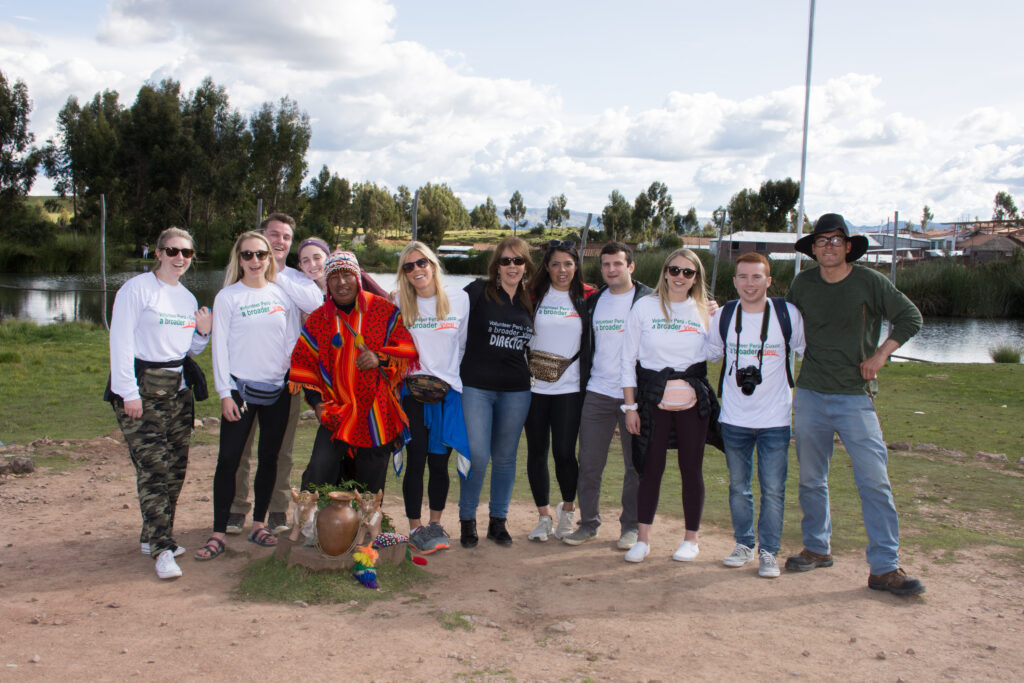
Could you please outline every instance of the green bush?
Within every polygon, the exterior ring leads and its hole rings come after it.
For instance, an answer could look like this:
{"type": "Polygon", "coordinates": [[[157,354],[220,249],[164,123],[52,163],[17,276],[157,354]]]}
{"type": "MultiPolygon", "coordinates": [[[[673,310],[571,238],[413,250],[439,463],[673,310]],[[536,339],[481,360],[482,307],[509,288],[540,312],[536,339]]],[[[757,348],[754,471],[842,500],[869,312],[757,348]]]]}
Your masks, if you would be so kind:
{"type": "Polygon", "coordinates": [[[1000,363],[1019,364],[1021,359],[1021,350],[1011,345],[1000,345],[989,349],[989,353],[994,363],[1000,363]]]}

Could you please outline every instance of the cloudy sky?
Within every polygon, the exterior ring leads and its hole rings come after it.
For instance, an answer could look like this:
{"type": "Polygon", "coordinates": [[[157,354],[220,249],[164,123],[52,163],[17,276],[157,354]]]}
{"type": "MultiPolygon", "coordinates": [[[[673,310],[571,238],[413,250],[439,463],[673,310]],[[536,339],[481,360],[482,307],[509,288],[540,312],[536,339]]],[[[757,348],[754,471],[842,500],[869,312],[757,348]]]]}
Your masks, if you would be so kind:
{"type": "MultiPolygon", "coordinates": [[[[772,178],[799,177],[809,2],[804,1],[658,2],[651,0],[523,0],[501,3],[453,0],[66,0],[0,1],[0,68],[9,80],[24,79],[35,104],[31,125],[40,143],[55,132],[55,114],[71,94],[83,101],[102,89],[116,89],[129,105],[142,83],[171,77],[189,91],[208,75],[227,89],[233,106],[247,113],[287,93],[312,117],[311,174],[325,164],[345,178],[414,187],[432,181],[449,183],[470,208],[490,195],[500,207],[517,188],[531,207],[545,206],[551,196],[566,193],[570,209],[599,212],[614,188],[630,199],[656,179],[667,183],[679,209],[695,206],[703,218],[739,190],[772,178]]],[[[895,210],[917,222],[926,203],[939,221],[991,216],[994,193],[1007,189],[1024,205],[1024,60],[1019,56],[1016,36],[1024,26],[1024,3],[866,0],[854,3],[829,0],[817,3],[807,166],[807,214],[840,211],[854,224],[882,224],[895,210]]],[[[36,193],[52,191],[45,178],[37,182],[36,193]]]]}

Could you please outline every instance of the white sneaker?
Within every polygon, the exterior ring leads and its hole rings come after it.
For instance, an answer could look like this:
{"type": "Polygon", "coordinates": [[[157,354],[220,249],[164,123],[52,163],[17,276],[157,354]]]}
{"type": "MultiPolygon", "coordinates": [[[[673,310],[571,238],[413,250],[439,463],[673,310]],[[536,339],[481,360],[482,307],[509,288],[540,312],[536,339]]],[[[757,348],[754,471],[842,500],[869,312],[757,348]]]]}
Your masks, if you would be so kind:
{"type": "Polygon", "coordinates": [[[735,568],[740,567],[753,560],[754,554],[752,548],[740,543],[736,543],[735,547],[729,556],[728,556],[721,561],[725,566],[735,568]]]}
{"type": "Polygon", "coordinates": [[[540,516],[537,526],[532,530],[528,536],[529,540],[541,542],[545,542],[549,540],[549,536],[553,534],[553,521],[551,516],[540,516]]]}
{"type": "Polygon", "coordinates": [[[759,568],[758,572],[759,576],[767,578],[776,578],[780,576],[780,570],[778,565],[776,556],[768,551],[761,549],[759,552],[759,568]]]}
{"type": "MultiPolygon", "coordinates": [[[[151,548],[150,543],[142,542],[140,545],[141,553],[145,555],[151,555],[151,548]]],[[[186,549],[181,546],[177,546],[174,551],[173,556],[177,557],[185,553],[186,549]]]]}
{"type": "Polygon", "coordinates": [[[567,511],[563,509],[563,503],[559,503],[556,507],[557,520],[557,527],[554,532],[554,536],[559,539],[563,539],[573,533],[575,526],[574,518],[575,516],[575,510],[567,511]]]}
{"type": "Polygon", "coordinates": [[[697,544],[689,541],[684,541],[678,548],[672,556],[673,560],[684,562],[689,562],[695,560],[699,553],[699,548],[697,544]]]}
{"type": "Polygon", "coordinates": [[[638,540],[638,532],[635,528],[634,529],[626,530],[621,533],[616,545],[619,550],[628,550],[636,544],[638,540]]]}
{"type": "Polygon", "coordinates": [[[174,554],[169,550],[165,550],[158,555],[155,564],[155,568],[157,575],[160,579],[170,579],[177,578],[182,576],[182,572],[174,558],[174,554]]]}
{"type": "Polygon", "coordinates": [[[638,540],[625,554],[624,558],[626,562],[637,563],[642,562],[650,552],[650,548],[649,544],[638,540]]]}

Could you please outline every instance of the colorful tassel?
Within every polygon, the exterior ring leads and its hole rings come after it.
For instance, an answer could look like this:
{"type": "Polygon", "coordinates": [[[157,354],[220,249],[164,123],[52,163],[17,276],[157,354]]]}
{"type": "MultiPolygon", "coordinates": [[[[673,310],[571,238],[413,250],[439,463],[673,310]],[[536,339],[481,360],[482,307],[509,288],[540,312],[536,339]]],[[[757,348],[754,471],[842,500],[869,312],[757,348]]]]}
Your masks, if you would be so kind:
{"type": "Polygon", "coordinates": [[[353,569],[353,576],[364,586],[376,590],[378,587],[374,565],[378,557],[378,552],[370,545],[360,546],[353,555],[354,562],[353,569]]]}

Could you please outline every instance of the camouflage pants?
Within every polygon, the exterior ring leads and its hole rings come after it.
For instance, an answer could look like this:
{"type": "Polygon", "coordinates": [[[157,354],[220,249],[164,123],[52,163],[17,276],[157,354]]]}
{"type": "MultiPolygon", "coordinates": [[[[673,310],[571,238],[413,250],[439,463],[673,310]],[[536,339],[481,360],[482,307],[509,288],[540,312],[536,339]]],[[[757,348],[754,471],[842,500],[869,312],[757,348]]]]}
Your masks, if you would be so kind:
{"type": "Polygon", "coordinates": [[[185,478],[194,411],[192,390],[184,389],[173,396],[155,399],[143,398],[143,414],[141,418],[132,418],[125,414],[122,398],[115,396],[112,402],[116,416],[129,448],[131,459],[137,474],[137,488],[142,520],[140,542],[150,542],[152,558],[156,558],[162,551],[175,549],[177,544],[173,537],[173,526],[177,501],[185,478]]]}

